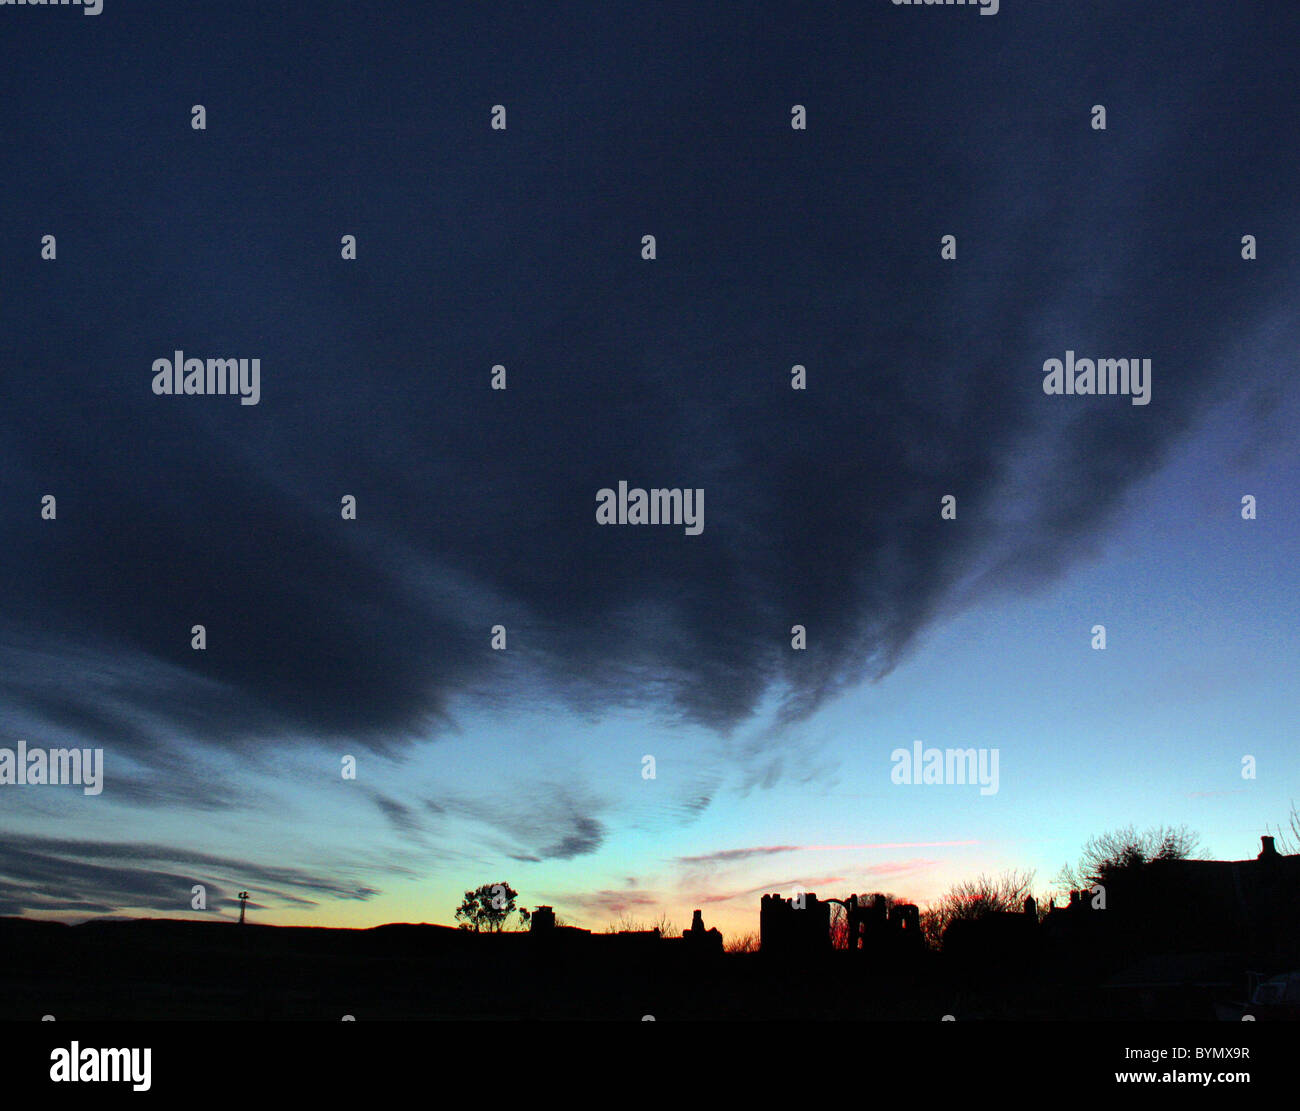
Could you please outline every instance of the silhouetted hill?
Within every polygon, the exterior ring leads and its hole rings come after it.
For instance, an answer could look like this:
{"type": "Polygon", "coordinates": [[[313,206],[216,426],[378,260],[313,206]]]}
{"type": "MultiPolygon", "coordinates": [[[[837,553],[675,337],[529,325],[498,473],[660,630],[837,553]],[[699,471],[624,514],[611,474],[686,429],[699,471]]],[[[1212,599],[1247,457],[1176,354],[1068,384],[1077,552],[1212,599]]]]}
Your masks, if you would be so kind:
{"type": "MultiPolygon", "coordinates": [[[[396,923],[362,930],[159,919],[94,921],[79,925],[0,918],[0,1019],[35,1020],[48,1013],[59,1019],[340,1019],[347,1013],[359,1019],[622,1019],[884,1019],[935,1021],[946,1013],[969,1018],[1085,1018],[1150,1017],[1149,983],[1139,978],[1133,991],[1061,968],[965,970],[928,951],[905,963],[838,951],[795,962],[760,954],[701,955],[680,939],[659,939],[650,934],[606,935],[560,929],[543,938],[527,933],[477,934],[441,925],[396,923]]],[[[1165,1017],[1212,1018],[1212,1002],[1244,995],[1244,969],[1226,965],[1210,996],[1204,990],[1165,992],[1157,1005],[1165,1017]]]]}

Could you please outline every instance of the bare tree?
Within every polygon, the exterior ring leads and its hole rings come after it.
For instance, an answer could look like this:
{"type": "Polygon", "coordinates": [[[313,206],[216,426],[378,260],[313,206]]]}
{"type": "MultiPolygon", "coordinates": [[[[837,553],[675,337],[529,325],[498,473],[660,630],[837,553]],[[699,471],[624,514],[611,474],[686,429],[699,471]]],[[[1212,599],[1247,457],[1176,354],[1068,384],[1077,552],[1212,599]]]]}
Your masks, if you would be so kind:
{"type": "Polygon", "coordinates": [[[662,937],[670,937],[679,935],[677,929],[665,912],[660,912],[657,918],[648,922],[635,918],[629,913],[625,911],[615,920],[610,921],[607,925],[604,932],[608,933],[629,932],[645,932],[657,929],[662,937]]]}
{"type": "Polygon", "coordinates": [[[662,937],[671,937],[678,936],[680,933],[676,926],[669,918],[665,912],[660,912],[657,918],[651,921],[647,928],[652,929],[657,929],[662,937]]]}
{"type": "Polygon", "coordinates": [[[724,947],[725,953],[751,953],[758,952],[760,947],[760,939],[758,934],[753,932],[736,935],[727,940],[724,947]]]}
{"type": "Polygon", "coordinates": [[[1139,833],[1132,825],[1093,837],[1086,842],[1078,865],[1064,865],[1056,880],[1068,890],[1084,889],[1100,883],[1104,884],[1117,876],[1135,873],[1153,861],[1187,859],[1197,850],[1199,837],[1184,826],[1174,827],[1158,826],[1139,833]]]}
{"type": "Polygon", "coordinates": [[[995,877],[980,874],[975,880],[958,883],[936,902],[928,906],[919,918],[923,936],[932,948],[941,948],[943,933],[952,922],[960,920],[974,920],[995,912],[1023,912],[1025,899],[1031,894],[1034,873],[1012,870],[995,877]]]}

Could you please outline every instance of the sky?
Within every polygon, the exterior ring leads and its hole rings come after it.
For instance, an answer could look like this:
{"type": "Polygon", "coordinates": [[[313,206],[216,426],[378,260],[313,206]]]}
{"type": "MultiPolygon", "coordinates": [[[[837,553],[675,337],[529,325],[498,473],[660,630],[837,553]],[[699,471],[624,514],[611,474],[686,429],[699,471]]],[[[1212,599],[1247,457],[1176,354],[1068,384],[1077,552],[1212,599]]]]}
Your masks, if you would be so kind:
{"type": "Polygon", "coordinates": [[[0,783],[0,914],[78,921],[101,916],[232,917],[241,889],[261,923],[366,927],[397,920],[449,923],[465,889],[503,880],[570,923],[600,929],[621,918],[756,931],[760,894],[888,892],[923,904],[976,874],[1031,868],[1042,892],[1090,836],[1123,826],[1188,825],[1215,859],[1249,858],[1300,797],[1297,296],[1295,9],[1291,3],[1003,3],[994,17],[973,8],[858,5],[152,5],[106,0],[99,16],[74,7],[0,7],[0,746],[102,748],[104,788],[0,783]],[[1044,393],[1045,361],[1076,357],[1151,359],[1150,400],[1044,393]],[[704,528],[598,524],[598,491],[619,486],[704,490],[704,528]],[[155,360],[185,357],[259,359],[259,399],[155,394],[155,360]],[[894,753],[916,744],[998,753],[998,787],[896,781],[894,753]]]}

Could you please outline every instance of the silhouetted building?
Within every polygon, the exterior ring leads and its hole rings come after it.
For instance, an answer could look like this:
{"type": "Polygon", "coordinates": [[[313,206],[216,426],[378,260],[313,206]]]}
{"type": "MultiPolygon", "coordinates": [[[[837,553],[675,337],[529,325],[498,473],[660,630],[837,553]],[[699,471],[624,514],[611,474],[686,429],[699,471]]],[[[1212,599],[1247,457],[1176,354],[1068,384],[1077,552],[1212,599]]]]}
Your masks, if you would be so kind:
{"type": "Polygon", "coordinates": [[[658,928],[597,933],[585,928],[558,925],[551,906],[539,906],[532,913],[528,935],[535,947],[535,952],[547,958],[579,960],[590,958],[629,957],[636,959],[688,954],[710,956],[723,954],[723,940],[719,929],[705,929],[700,910],[695,910],[691,928],[678,937],[664,937],[658,928]]]}
{"type": "Polygon", "coordinates": [[[763,895],[760,908],[761,953],[786,957],[803,957],[832,951],[835,947],[832,931],[832,905],[843,907],[845,937],[844,948],[865,957],[891,958],[904,957],[919,953],[924,949],[918,907],[912,904],[889,904],[885,895],[877,893],[869,898],[853,894],[844,899],[820,899],[814,894],[809,893],[791,898],[774,895],[763,895]]]}
{"type": "Polygon", "coordinates": [[[1027,896],[1020,911],[990,911],[975,918],[953,920],[944,931],[942,942],[945,958],[958,964],[979,962],[995,969],[1011,963],[1022,963],[1037,955],[1040,939],[1036,901],[1027,896]]]}
{"type": "Polygon", "coordinates": [[[723,951],[723,940],[720,931],[716,928],[707,929],[704,927],[701,910],[694,909],[691,927],[681,935],[692,953],[721,955],[723,951]]]}
{"type": "Polygon", "coordinates": [[[885,957],[905,956],[921,951],[924,947],[919,918],[919,908],[912,904],[896,903],[890,906],[885,895],[876,892],[867,903],[867,897],[852,894],[843,903],[847,917],[848,949],[866,956],[885,957]]]}
{"type": "Polygon", "coordinates": [[[1273,837],[1261,837],[1261,851],[1254,860],[1222,861],[1187,859],[1150,861],[1138,868],[1114,873],[1101,886],[1104,890],[1072,892],[1069,906],[1054,910],[1047,918],[1053,937],[1126,953],[1197,952],[1243,952],[1265,960],[1300,960],[1300,855],[1285,856],[1277,853],[1273,837]]]}
{"type": "Polygon", "coordinates": [[[831,951],[830,904],[818,900],[814,893],[806,893],[793,898],[784,898],[778,894],[762,895],[760,907],[760,951],[770,956],[798,956],[831,951]]]}
{"type": "MultiPolygon", "coordinates": [[[[1186,969],[1286,969],[1300,963],[1300,855],[1279,855],[1272,837],[1264,836],[1258,856],[1254,860],[1222,861],[1188,859],[1151,861],[1134,868],[1116,871],[1094,888],[1070,892],[1068,906],[1051,908],[1041,930],[1048,954],[1079,969],[1089,964],[1128,970],[1117,986],[1133,986],[1147,993],[1158,992],[1163,982],[1182,984],[1192,975],[1186,969]]],[[[1228,973],[1201,971],[1193,979],[1213,987],[1228,973]]]]}

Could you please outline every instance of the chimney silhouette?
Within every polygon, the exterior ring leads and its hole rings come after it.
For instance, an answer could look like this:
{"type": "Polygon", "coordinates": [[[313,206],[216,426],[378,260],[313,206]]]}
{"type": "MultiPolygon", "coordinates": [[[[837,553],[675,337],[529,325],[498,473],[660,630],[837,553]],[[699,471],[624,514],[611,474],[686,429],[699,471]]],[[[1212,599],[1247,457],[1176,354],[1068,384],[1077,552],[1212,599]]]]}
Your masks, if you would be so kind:
{"type": "Polygon", "coordinates": [[[1275,847],[1275,840],[1273,836],[1261,836],[1262,848],[1260,853],[1257,859],[1261,860],[1279,857],[1275,847]]]}

